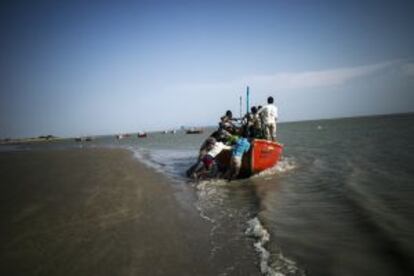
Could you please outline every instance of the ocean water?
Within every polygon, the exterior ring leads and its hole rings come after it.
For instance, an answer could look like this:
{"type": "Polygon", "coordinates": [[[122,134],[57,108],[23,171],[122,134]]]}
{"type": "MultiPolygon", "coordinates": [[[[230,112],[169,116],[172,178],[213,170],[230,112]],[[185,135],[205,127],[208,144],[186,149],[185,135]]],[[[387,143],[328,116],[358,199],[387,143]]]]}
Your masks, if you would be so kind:
{"type": "Polygon", "coordinates": [[[278,139],[284,146],[283,158],[276,167],[250,178],[229,183],[220,180],[196,182],[189,181],[185,176],[185,170],[195,162],[199,146],[208,135],[210,130],[198,135],[150,133],[148,138],[139,139],[134,137],[118,141],[112,137],[101,137],[92,142],[76,143],[71,141],[46,145],[20,147],[24,149],[71,147],[122,147],[133,151],[137,159],[154,169],[167,175],[182,192],[177,195],[178,200],[185,201],[193,197],[193,208],[197,209],[201,217],[212,224],[211,237],[213,247],[209,261],[214,264],[224,251],[242,242],[250,242],[251,252],[235,252],[227,271],[222,275],[228,275],[247,258],[256,258],[259,275],[414,275],[414,144],[414,114],[381,116],[286,123],[278,124],[278,139]]]}

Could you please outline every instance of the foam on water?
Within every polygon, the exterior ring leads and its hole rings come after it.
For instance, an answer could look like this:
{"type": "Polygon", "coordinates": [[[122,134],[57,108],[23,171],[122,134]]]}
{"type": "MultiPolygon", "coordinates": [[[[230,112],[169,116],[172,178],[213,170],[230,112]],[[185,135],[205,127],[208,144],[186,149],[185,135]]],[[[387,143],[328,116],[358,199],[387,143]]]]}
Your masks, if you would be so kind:
{"type": "Polygon", "coordinates": [[[133,152],[135,158],[136,158],[149,167],[150,167],[161,173],[166,174],[171,177],[175,179],[180,179],[182,180],[185,176],[185,172],[187,168],[191,166],[194,161],[195,157],[194,151],[188,150],[175,150],[161,149],[157,150],[153,149],[139,148],[135,146],[129,146],[126,148],[133,152]]]}
{"type": "Polygon", "coordinates": [[[266,243],[270,240],[270,236],[267,230],[261,224],[257,217],[248,221],[248,227],[245,232],[246,235],[254,237],[257,241],[253,244],[260,257],[260,269],[262,274],[267,275],[271,275],[280,276],[284,274],[278,273],[269,266],[269,260],[270,254],[264,247],[266,243]]]}
{"type": "MultiPolygon", "coordinates": [[[[236,180],[230,183],[222,179],[213,179],[196,182],[191,182],[197,193],[197,199],[195,206],[199,213],[200,217],[213,225],[210,232],[210,236],[220,235],[224,228],[228,226],[229,221],[237,217],[237,221],[243,225],[245,225],[247,218],[252,216],[251,210],[232,208],[229,204],[232,200],[229,191],[238,185],[246,185],[236,180]]],[[[275,276],[290,275],[298,275],[297,271],[299,271],[294,262],[286,258],[279,252],[269,252],[266,246],[270,239],[270,234],[263,226],[257,217],[247,222],[248,226],[246,230],[243,226],[239,227],[241,236],[246,235],[255,238],[254,247],[260,258],[260,270],[263,275],[275,276]]],[[[148,166],[177,180],[182,181],[186,179],[185,174],[186,169],[192,165],[196,158],[196,152],[192,150],[145,149],[134,146],[128,146],[129,150],[133,151],[135,157],[148,166]]],[[[296,164],[294,158],[290,157],[285,157],[274,167],[264,171],[252,177],[261,178],[286,173],[296,168],[296,164]]],[[[222,249],[224,245],[216,242],[212,237],[212,248],[210,258],[214,258],[218,251],[222,249]]]]}
{"type": "Polygon", "coordinates": [[[254,178],[260,178],[269,176],[288,172],[295,169],[297,166],[294,158],[292,157],[283,157],[277,164],[277,165],[271,168],[265,170],[251,177],[254,178]]]}
{"type": "Polygon", "coordinates": [[[304,275],[304,273],[296,266],[295,262],[287,258],[280,252],[277,253],[272,263],[271,257],[271,253],[266,249],[266,245],[270,240],[270,234],[257,217],[255,217],[247,222],[248,226],[245,232],[245,234],[251,237],[255,238],[254,247],[260,258],[260,270],[263,275],[270,276],[298,275],[304,275]]]}

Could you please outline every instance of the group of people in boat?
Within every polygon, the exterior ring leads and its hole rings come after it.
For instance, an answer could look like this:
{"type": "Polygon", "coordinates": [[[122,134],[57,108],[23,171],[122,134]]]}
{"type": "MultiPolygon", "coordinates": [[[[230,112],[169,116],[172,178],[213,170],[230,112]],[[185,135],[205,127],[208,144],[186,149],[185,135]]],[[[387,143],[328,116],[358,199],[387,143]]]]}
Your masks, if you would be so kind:
{"type": "Polygon", "coordinates": [[[193,179],[206,178],[214,178],[219,177],[227,179],[229,181],[238,177],[242,163],[243,155],[249,151],[252,139],[264,139],[276,141],[276,123],[278,116],[277,107],[275,106],[273,97],[268,97],[266,106],[251,107],[250,111],[243,118],[234,118],[230,110],[227,111],[225,115],[220,118],[219,126],[217,130],[212,133],[201,145],[197,162],[187,171],[187,175],[193,179]],[[216,157],[224,150],[231,150],[231,158],[230,167],[224,167],[216,161],[216,157]]]}

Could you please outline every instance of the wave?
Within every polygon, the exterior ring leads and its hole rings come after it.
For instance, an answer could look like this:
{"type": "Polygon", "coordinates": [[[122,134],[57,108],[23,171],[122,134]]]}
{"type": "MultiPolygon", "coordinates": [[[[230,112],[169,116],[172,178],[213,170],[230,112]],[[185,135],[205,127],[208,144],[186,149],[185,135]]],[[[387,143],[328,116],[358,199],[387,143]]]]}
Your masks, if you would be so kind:
{"type": "Polygon", "coordinates": [[[275,275],[279,276],[283,274],[277,272],[269,266],[269,262],[270,254],[264,247],[266,243],[270,241],[270,235],[266,229],[262,225],[257,217],[248,221],[248,227],[245,232],[246,235],[251,236],[257,239],[257,242],[254,243],[254,246],[260,257],[260,269],[262,274],[267,275],[275,275]]]}
{"type": "MultiPolygon", "coordinates": [[[[299,270],[296,266],[294,262],[286,258],[279,252],[271,252],[265,247],[270,240],[270,234],[263,226],[257,217],[248,221],[248,218],[257,215],[257,211],[254,207],[242,204],[238,205],[236,209],[233,205],[235,200],[233,192],[235,188],[239,190],[248,189],[254,190],[254,186],[250,185],[246,186],[246,181],[233,181],[230,183],[222,179],[212,179],[196,182],[189,182],[194,187],[196,191],[197,199],[194,205],[202,219],[208,222],[212,225],[210,232],[212,246],[210,258],[214,258],[223,247],[223,244],[219,241],[220,237],[228,226],[230,222],[234,223],[235,218],[239,226],[233,225],[235,231],[232,235],[249,236],[255,238],[254,248],[260,259],[260,272],[264,275],[269,276],[298,275],[299,270]],[[246,220],[248,226],[246,230],[246,220]]],[[[196,152],[193,150],[180,150],[148,149],[128,146],[128,149],[132,151],[135,157],[148,166],[177,180],[182,181],[188,181],[185,175],[185,171],[192,165],[196,158],[196,152]]],[[[297,166],[294,158],[290,157],[285,157],[274,167],[257,174],[252,178],[260,178],[278,175],[294,170],[297,166]]],[[[255,201],[252,197],[248,201],[255,201]]]]}
{"type": "Polygon", "coordinates": [[[268,276],[300,275],[304,275],[304,272],[297,267],[295,262],[285,257],[281,252],[277,253],[276,257],[272,263],[271,258],[271,253],[266,249],[266,245],[270,240],[270,234],[257,217],[255,217],[247,222],[248,226],[245,232],[246,235],[255,238],[256,242],[254,243],[254,247],[260,258],[260,270],[263,275],[268,276]]]}
{"type": "Polygon", "coordinates": [[[185,171],[192,165],[196,157],[196,153],[191,150],[177,150],[157,149],[153,149],[139,148],[135,146],[126,146],[127,149],[133,152],[134,157],[149,167],[154,169],[159,172],[165,174],[174,179],[184,180],[187,179],[185,175],[185,171]]]}
{"type": "Polygon", "coordinates": [[[297,164],[294,157],[284,157],[273,167],[265,170],[259,173],[252,176],[252,178],[260,178],[279,174],[288,172],[293,170],[297,168],[297,164]]]}

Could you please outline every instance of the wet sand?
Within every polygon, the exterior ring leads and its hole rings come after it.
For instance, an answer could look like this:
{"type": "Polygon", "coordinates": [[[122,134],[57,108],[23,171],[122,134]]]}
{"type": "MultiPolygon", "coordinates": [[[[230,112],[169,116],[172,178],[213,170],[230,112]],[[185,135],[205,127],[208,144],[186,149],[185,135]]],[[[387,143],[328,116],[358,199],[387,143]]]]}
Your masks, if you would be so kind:
{"type": "MultiPolygon", "coordinates": [[[[0,207],[1,213],[0,238],[0,275],[219,275],[231,260],[232,248],[222,252],[220,259],[211,259],[212,246],[210,238],[211,224],[202,219],[197,211],[177,202],[174,186],[164,176],[149,169],[135,160],[129,151],[117,149],[78,149],[68,150],[17,152],[0,152],[0,207]]],[[[248,275],[258,275],[257,265],[252,261],[232,270],[231,274],[236,275],[243,271],[248,275]]]]}

